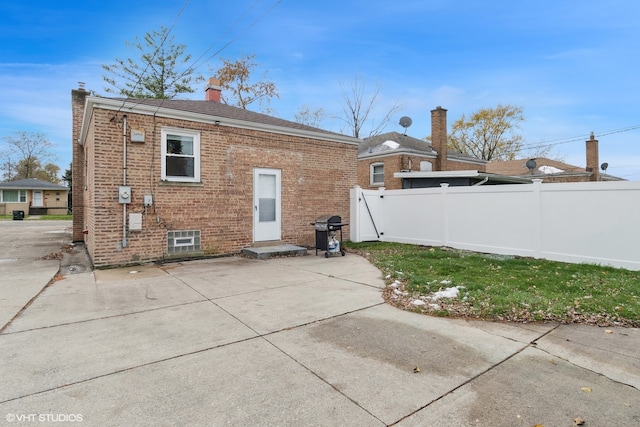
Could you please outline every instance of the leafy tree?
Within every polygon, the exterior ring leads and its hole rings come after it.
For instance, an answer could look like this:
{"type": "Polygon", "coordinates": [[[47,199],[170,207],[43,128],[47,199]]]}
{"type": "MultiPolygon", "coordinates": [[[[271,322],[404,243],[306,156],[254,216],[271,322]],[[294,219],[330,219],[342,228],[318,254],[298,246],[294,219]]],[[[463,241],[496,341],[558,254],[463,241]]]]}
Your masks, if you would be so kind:
{"type": "Polygon", "coordinates": [[[343,115],[336,117],[347,125],[351,134],[357,138],[361,136],[363,126],[370,122],[370,130],[367,136],[372,136],[380,134],[389,123],[393,114],[399,110],[400,106],[396,103],[387,109],[382,118],[377,120],[373,115],[379,103],[379,97],[381,89],[380,85],[377,85],[373,92],[367,93],[365,82],[357,75],[353,82],[347,86],[342,82],[339,83],[342,90],[343,105],[342,110],[343,115]]]}
{"type": "Polygon", "coordinates": [[[67,204],[69,212],[71,212],[73,207],[72,181],[73,176],[72,171],[73,164],[71,163],[70,162],[69,168],[65,170],[65,172],[62,176],[62,181],[64,181],[69,189],[68,193],[68,197],[67,204]]]}
{"type": "Polygon", "coordinates": [[[452,124],[448,142],[449,148],[453,149],[465,154],[489,161],[504,160],[513,160],[521,152],[523,137],[515,132],[519,127],[519,123],[524,121],[523,109],[518,106],[500,104],[495,108],[481,109],[471,114],[468,120],[464,115],[452,124]]]}
{"type": "Polygon", "coordinates": [[[257,102],[263,112],[270,112],[269,106],[271,98],[280,98],[275,83],[265,80],[266,76],[266,72],[262,74],[262,79],[252,83],[252,76],[258,65],[255,61],[255,54],[251,55],[247,55],[234,61],[222,59],[222,67],[215,72],[215,77],[219,79],[221,87],[224,89],[221,99],[224,103],[246,109],[251,104],[257,102]]]}
{"type": "Polygon", "coordinates": [[[8,165],[8,169],[5,169],[5,177],[9,180],[13,180],[31,178],[35,178],[54,183],[59,183],[58,179],[59,167],[52,163],[46,163],[43,167],[41,162],[54,159],[55,156],[49,151],[55,146],[42,133],[30,132],[16,132],[13,136],[3,137],[8,148],[8,161],[4,164],[8,165]],[[10,160],[12,155],[18,158],[14,163],[10,160]]]}
{"type": "Polygon", "coordinates": [[[313,127],[319,127],[322,121],[327,117],[327,113],[321,108],[313,109],[307,105],[303,105],[298,109],[298,113],[295,114],[295,122],[305,125],[313,127]]]}
{"type": "Polygon", "coordinates": [[[46,163],[41,169],[36,172],[36,178],[45,181],[51,182],[57,184],[61,183],[59,178],[60,172],[60,167],[52,163],[46,163]]]}
{"type": "Polygon", "coordinates": [[[70,163],[69,168],[65,170],[64,174],[62,175],[62,179],[71,190],[72,186],[72,163],[70,163]]]}
{"type": "Polygon", "coordinates": [[[192,85],[204,80],[202,76],[196,75],[193,69],[187,65],[191,58],[186,52],[186,46],[182,44],[176,45],[169,29],[163,26],[158,30],[146,33],[142,42],[136,37],[135,42],[126,42],[127,46],[134,49],[139,58],[115,59],[115,63],[101,66],[106,73],[102,79],[111,86],[104,89],[108,92],[130,98],[142,98],[173,99],[181,94],[194,92],[192,85]]]}

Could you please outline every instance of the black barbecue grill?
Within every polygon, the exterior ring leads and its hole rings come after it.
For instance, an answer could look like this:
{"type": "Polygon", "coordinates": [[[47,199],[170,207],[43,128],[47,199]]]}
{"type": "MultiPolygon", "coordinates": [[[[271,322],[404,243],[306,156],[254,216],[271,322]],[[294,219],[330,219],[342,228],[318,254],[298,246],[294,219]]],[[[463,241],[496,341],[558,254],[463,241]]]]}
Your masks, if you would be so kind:
{"type": "Polygon", "coordinates": [[[317,256],[319,250],[325,251],[325,257],[327,257],[340,254],[340,255],[344,256],[345,252],[342,246],[342,227],[349,224],[342,223],[341,217],[336,215],[328,215],[317,218],[314,223],[310,223],[315,227],[316,245],[315,247],[317,256]]]}

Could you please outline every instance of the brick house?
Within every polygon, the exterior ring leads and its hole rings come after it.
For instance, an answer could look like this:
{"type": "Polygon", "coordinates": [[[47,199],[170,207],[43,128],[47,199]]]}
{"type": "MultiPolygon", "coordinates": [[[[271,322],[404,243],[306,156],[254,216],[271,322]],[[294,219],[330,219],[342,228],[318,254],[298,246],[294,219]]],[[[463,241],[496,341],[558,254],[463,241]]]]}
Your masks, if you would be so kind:
{"type": "Polygon", "coordinates": [[[4,182],[0,183],[0,215],[11,215],[13,211],[21,211],[28,215],[64,215],[68,213],[68,194],[69,188],[67,187],[33,178],[4,182]]]}
{"type": "Polygon", "coordinates": [[[357,139],[222,104],[219,82],[210,79],[204,100],[115,99],[90,96],[82,87],[72,91],[73,139],[73,241],[84,241],[95,266],[120,265],[161,259],[236,253],[251,245],[289,243],[309,247],[314,246],[315,232],[310,223],[321,214],[334,214],[349,219],[349,189],[356,184],[357,139]]]}
{"type": "Polygon", "coordinates": [[[543,183],[576,182],[603,181],[619,181],[624,179],[606,174],[606,165],[603,169],[599,164],[599,153],[598,142],[592,133],[589,140],[586,141],[586,167],[582,167],[568,164],[560,161],[542,157],[492,162],[487,164],[487,172],[512,177],[525,177],[533,179],[541,179],[543,183]],[[600,172],[601,167],[604,172],[600,172]]]}
{"type": "Polygon", "coordinates": [[[472,170],[484,172],[486,167],[486,161],[451,150],[447,149],[447,136],[446,109],[438,107],[431,112],[432,143],[395,132],[391,132],[367,138],[362,141],[358,150],[358,186],[367,189],[372,189],[383,187],[390,189],[403,189],[403,180],[397,173],[443,171],[467,171],[472,170]]]}

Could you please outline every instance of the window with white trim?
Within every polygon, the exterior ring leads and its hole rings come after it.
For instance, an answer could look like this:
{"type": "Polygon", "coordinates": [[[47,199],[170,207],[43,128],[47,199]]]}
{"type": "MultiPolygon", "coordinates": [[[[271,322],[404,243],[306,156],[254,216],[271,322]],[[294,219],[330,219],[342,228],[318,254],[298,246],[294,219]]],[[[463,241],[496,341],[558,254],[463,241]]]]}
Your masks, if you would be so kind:
{"type": "Polygon", "coordinates": [[[161,180],[181,182],[200,182],[200,132],[180,129],[163,128],[161,133],[162,153],[161,180]]]}
{"type": "Polygon", "coordinates": [[[27,194],[26,190],[2,190],[0,193],[0,202],[5,203],[26,203],[27,199],[27,194]]]}
{"type": "Polygon", "coordinates": [[[379,186],[384,185],[384,163],[374,163],[370,165],[370,183],[372,186],[377,185],[379,186]]]}

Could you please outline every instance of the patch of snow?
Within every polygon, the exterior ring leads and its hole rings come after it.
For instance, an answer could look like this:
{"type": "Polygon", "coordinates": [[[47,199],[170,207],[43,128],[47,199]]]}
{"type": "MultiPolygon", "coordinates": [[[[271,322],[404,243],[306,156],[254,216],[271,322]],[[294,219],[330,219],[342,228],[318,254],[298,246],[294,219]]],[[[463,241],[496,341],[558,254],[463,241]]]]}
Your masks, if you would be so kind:
{"type": "Polygon", "coordinates": [[[453,282],[449,280],[442,280],[440,283],[440,284],[445,285],[449,285],[453,282]]]}
{"type": "Polygon", "coordinates": [[[412,305],[417,306],[424,306],[425,304],[425,302],[419,299],[416,299],[411,302],[412,305]]]}
{"type": "Polygon", "coordinates": [[[444,298],[457,298],[460,292],[460,288],[462,288],[461,286],[457,286],[455,287],[451,287],[441,291],[435,292],[431,297],[432,300],[436,300],[444,298]]]}
{"type": "Polygon", "coordinates": [[[538,167],[538,170],[544,174],[550,174],[561,173],[565,171],[552,166],[545,165],[538,167]]]}
{"type": "Polygon", "coordinates": [[[397,289],[400,284],[400,282],[396,280],[397,281],[395,281],[388,286],[392,287],[390,288],[397,289]]]}
{"type": "Polygon", "coordinates": [[[432,304],[427,305],[431,308],[435,310],[440,310],[441,308],[441,306],[440,305],[435,303],[430,303],[432,304]]]}
{"type": "Polygon", "coordinates": [[[391,140],[388,140],[384,142],[383,145],[390,148],[391,149],[397,149],[400,145],[400,144],[396,142],[391,140]]]}

